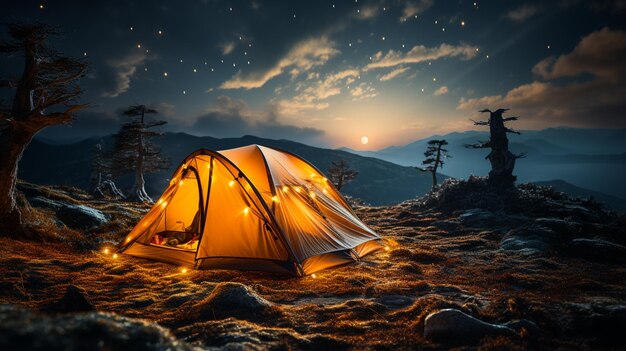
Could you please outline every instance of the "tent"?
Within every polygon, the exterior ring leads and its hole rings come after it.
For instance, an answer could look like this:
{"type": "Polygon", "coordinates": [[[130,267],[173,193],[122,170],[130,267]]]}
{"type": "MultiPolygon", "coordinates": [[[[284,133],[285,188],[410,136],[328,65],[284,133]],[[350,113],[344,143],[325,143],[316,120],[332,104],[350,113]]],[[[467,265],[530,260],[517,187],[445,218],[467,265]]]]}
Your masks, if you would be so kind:
{"type": "Polygon", "coordinates": [[[168,187],[152,208],[121,243],[121,251],[133,256],[158,260],[174,264],[202,269],[214,268],[273,271],[297,275],[307,275],[323,269],[356,261],[380,248],[380,237],[360,220],[346,201],[322,173],[308,162],[289,152],[258,145],[248,146],[215,152],[203,148],[188,156],[175,171],[168,187]]]}

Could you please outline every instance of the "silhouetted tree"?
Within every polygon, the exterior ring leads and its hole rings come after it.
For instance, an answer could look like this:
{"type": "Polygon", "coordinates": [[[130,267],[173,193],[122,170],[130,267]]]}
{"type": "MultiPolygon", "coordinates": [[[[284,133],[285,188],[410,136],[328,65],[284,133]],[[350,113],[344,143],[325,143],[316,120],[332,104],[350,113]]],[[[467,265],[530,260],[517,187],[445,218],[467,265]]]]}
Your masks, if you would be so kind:
{"type": "Polygon", "coordinates": [[[489,181],[499,184],[512,184],[517,178],[512,174],[515,165],[516,159],[524,157],[524,154],[515,155],[509,151],[507,133],[521,134],[513,129],[507,128],[504,124],[505,122],[518,120],[518,117],[509,117],[503,118],[502,114],[510,109],[499,109],[493,112],[487,109],[478,112],[484,113],[486,112],[490,113],[490,117],[488,121],[473,121],[475,125],[484,126],[489,126],[490,130],[490,138],[488,141],[464,145],[468,148],[491,148],[491,152],[485,157],[491,162],[491,170],[489,173],[489,181]]]}
{"type": "Polygon", "coordinates": [[[332,162],[328,170],[328,174],[331,181],[335,186],[337,190],[341,190],[344,185],[354,179],[358,176],[358,171],[351,169],[346,161],[342,159],[342,160],[332,162]]]}
{"type": "Polygon", "coordinates": [[[147,194],[145,190],[145,185],[144,174],[156,172],[165,169],[169,166],[169,161],[163,156],[159,147],[149,140],[153,137],[163,135],[163,132],[152,130],[152,128],[168,123],[164,121],[145,121],[145,114],[157,114],[156,110],[147,108],[145,105],[133,105],[123,112],[124,115],[131,118],[132,120],[123,124],[118,132],[115,136],[115,147],[112,153],[112,158],[111,169],[114,176],[118,176],[130,172],[134,172],[135,176],[135,181],[126,199],[143,202],[152,202],[152,200],[147,194]]]}
{"type": "Polygon", "coordinates": [[[8,24],[8,34],[12,40],[8,42],[0,42],[0,53],[24,57],[24,66],[20,77],[16,79],[11,78],[0,81],[0,87],[14,90],[11,107],[5,105],[0,107],[0,233],[15,235],[23,232],[20,212],[16,205],[15,188],[19,162],[25,150],[35,135],[42,130],[53,125],[71,123],[76,112],[87,106],[76,102],[82,91],[77,82],[84,74],[87,66],[85,62],[69,58],[50,48],[48,42],[50,38],[61,34],[59,29],[39,23],[33,24],[8,24]]]}
{"type": "Polygon", "coordinates": [[[95,197],[105,198],[107,197],[120,198],[124,198],[123,194],[116,186],[112,179],[111,168],[111,159],[104,153],[103,149],[102,140],[98,144],[94,145],[93,151],[94,155],[92,159],[91,192],[95,197]]]}
{"type": "Polygon", "coordinates": [[[432,177],[432,189],[435,189],[437,185],[437,178],[436,176],[438,168],[443,168],[444,162],[444,158],[451,157],[451,156],[447,154],[448,150],[443,147],[449,143],[445,140],[430,140],[426,151],[423,155],[427,158],[421,163],[427,167],[423,168],[417,168],[422,171],[431,173],[432,177]]]}

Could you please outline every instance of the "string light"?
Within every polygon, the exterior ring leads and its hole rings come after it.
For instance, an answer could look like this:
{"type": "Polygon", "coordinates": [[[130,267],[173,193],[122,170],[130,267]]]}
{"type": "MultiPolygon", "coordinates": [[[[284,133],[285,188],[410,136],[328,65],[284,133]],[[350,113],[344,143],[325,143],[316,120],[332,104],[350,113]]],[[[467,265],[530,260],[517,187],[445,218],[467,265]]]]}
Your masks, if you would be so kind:
{"type": "Polygon", "coordinates": [[[179,185],[180,186],[184,185],[183,184],[183,180],[180,180],[179,185]]]}
{"type": "Polygon", "coordinates": [[[188,271],[188,269],[186,268],[181,268],[181,270],[180,270],[182,274],[186,274],[188,271]]]}
{"type": "Polygon", "coordinates": [[[299,193],[301,192],[301,188],[299,187],[295,187],[295,191],[299,193]]]}
{"type": "Polygon", "coordinates": [[[385,251],[389,251],[390,249],[390,247],[388,246],[386,246],[384,247],[385,251]]]}
{"type": "Polygon", "coordinates": [[[250,210],[249,207],[245,207],[243,211],[244,214],[247,215],[248,215],[250,210]]]}
{"type": "Polygon", "coordinates": [[[113,254],[112,258],[115,259],[119,256],[118,255],[116,252],[115,254],[113,254]]]}
{"type": "Polygon", "coordinates": [[[127,237],[126,242],[127,243],[131,241],[131,237],[127,237]]]}
{"type": "Polygon", "coordinates": [[[161,205],[163,208],[167,205],[167,201],[164,201],[162,205],[161,205]]]}
{"type": "Polygon", "coordinates": [[[317,275],[314,273],[310,275],[312,276],[311,277],[315,279],[316,277],[317,279],[317,275]]]}
{"type": "Polygon", "coordinates": [[[289,191],[289,187],[287,186],[283,186],[282,188],[283,192],[288,192],[289,191]]]}
{"type": "Polygon", "coordinates": [[[108,255],[110,252],[111,251],[107,248],[104,248],[103,251],[104,254],[108,255]]]}
{"type": "Polygon", "coordinates": [[[316,174],[315,173],[311,173],[310,177],[313,178],[317,177],[316,176],[316,174]]]}
{"type": "Polygon", "coordinates": [[[329,192],[325,189],[323,189],[323,193],[326,194],[329,192]]]}
{"type": "Polygon", "coordinates": [[[235,183],[235,182],[236,181],[232,180],[228,183],[229,187],[233,187],[235,183]]]}
{"type": "Polygon", "coordinates": [[[274,202],[279,202],[279,198],[276,196],[274,196],[270,199],[274,202]]]}
{"type": "Polygon", "coordinates": [[[311,191],[310,193],[310,197],[313,199],[315,199],[316,195],[315,193],[311,191]]]}

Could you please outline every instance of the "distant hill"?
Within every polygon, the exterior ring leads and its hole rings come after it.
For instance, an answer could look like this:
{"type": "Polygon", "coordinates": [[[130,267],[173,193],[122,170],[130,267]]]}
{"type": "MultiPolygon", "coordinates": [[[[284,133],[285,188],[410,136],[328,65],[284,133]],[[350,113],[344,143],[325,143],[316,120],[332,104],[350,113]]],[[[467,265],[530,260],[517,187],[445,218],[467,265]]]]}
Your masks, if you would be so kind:
{"type": "MultiPolygon", "coordinates": [[[[626,200],[626,189],[623,185],[623,176],[626,172],[626,129],[597,129],[552,128],[538,131],[522,131],[521,135],[509,134],[510,148],[515,153],[525,153],[526,157],[518,160],[515,170],[519,182],[535,182],[560,179],[579,187],[610,194],[626,200]]],[[[485,175],[489,172],[490,164],[485,158],[489,151],[466,149],[465,145],[489,139],[488,131],[466,131],[434,136],[417,140],[405,145],[388,147],[377,151],[349,151],[360,155],[378,158],[406,166],[418,165],[423,160],[423,153],[429,140],[443,138],[449,142],[448,149],[451,157],[440,171],[455,178],[466,178],[470,175],[485,175]]]]}
{"type": "MultiPolygon", "coordinates": [[[[183,133],[169,133],[154,139],[171,161],[171,167],[167,171],[146,175],[148,193],[157,197],[165,188],[172,173],[182,159],[192,152],[200,148],[219,150],[232,148],[252,144],[256,144],[283,149],[299,155],[312,163],[325,173],[333,160],[344,159],[360,173],[357,178],[344,187],[343,192],[351,196],[359,198],[373,205],[384,205],[396,203],[425,194],[430,189],[431,183],[430,176],[413,168],[401,166],[390,162],[370,157],[366,157],[343,151],[319,148],[291,141],[266,139],[250,136],[220,139],[211,137],[198,137],[183,133]]],[[[101,140],[106,150],[114,144],[111,136],[100,139],[88,139],[75,143],[62,145],[49,143],[39,140],[34,140],[26,151],[19,168],[19,177],[27,181],[39,184],[63,184],[77,186],[84,189],[89,187],[93,146],[101,140]]],[[[118,180],[118,185],[129,186],[133,180],[130,175],[118,180]]]]}
{"type": "Polygon", "coordinates": [[[562,180],[551,180],[549,181],[533,182],[536,184],[551,187],[558,191],[566,193],[572,196],[587,199],[592,197],[597,201],[616,211],[626,212],[626,200],[607,194],[586,189],[573,185],[562,180]]]}

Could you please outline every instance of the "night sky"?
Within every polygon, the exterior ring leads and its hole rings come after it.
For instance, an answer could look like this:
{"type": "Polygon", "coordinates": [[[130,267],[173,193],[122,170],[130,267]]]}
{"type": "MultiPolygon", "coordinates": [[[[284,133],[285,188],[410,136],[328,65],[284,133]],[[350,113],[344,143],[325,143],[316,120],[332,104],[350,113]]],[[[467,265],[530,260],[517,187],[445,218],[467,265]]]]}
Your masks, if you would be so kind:
{"type": "MultiPolygon", "coordinates": [[[[92,104],[90,109],[80,114],[73,127],[52,127],[40,135],[47,138],[68,139],[114,133],[119,125],[119,110],[133,103],[149,104],[160,110],[160,118],[169,121],[167,130],[219,137],[236,137],[247,134],[273,138],[284,138],[327,147],[346,146],[359,149],[375,149],[404,143],[435,134],[474,129],[468,118],[478,118],[477,109],[507,107],[521,117],[514,128],[535,129],[558,126],[605,128],[626,128],[626,1],[439,1],[427,0],[405,1],[203,1],[1,1],[0,21],[38,21],[63,27],[66,36],[54,41],[55,48],[71,56],[80,57],[91,63],[89,75],[80,82],[85,91],[83,101],[92,104]],[[367,146],[361,143],[362,136],[370,137],[367,146]]],[[[0,59],[0,75],[18,76],[23,66],[19,58],[0,59]]]]}

